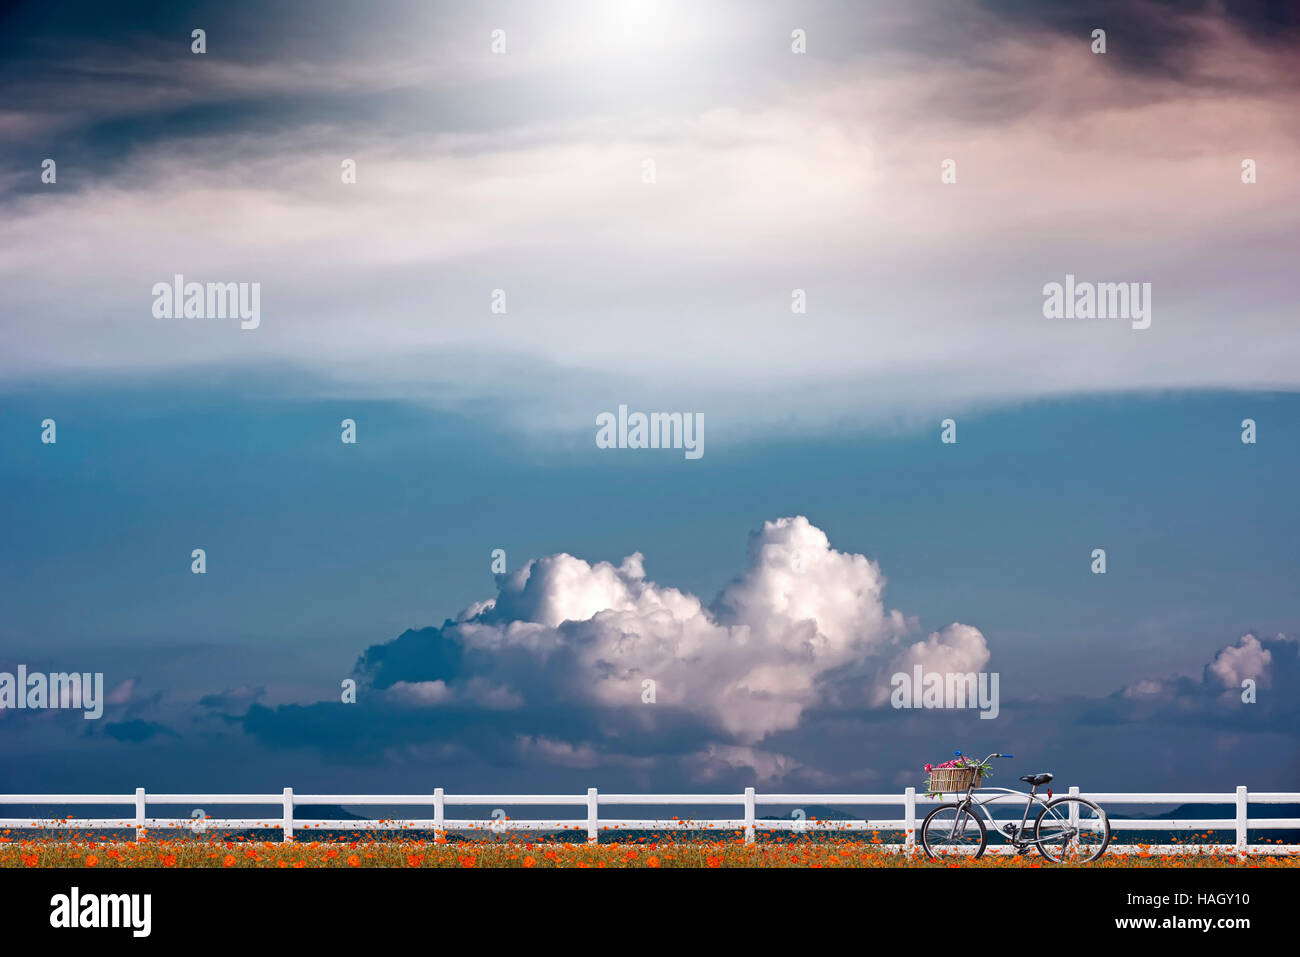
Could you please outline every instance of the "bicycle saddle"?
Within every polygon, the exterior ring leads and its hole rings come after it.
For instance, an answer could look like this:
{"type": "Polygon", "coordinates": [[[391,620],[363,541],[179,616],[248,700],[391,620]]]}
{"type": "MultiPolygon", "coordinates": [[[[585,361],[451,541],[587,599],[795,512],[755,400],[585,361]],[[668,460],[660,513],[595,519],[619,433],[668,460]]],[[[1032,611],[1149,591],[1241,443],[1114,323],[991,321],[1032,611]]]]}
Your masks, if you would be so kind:
{"type": "Polygon", "coordinates": [[[1054,774],[1044,772],[1038,774],[1021,776],[1020,780],[1025,782],[1035,787],[1044,785],[1053,780],[1054,774]]]}

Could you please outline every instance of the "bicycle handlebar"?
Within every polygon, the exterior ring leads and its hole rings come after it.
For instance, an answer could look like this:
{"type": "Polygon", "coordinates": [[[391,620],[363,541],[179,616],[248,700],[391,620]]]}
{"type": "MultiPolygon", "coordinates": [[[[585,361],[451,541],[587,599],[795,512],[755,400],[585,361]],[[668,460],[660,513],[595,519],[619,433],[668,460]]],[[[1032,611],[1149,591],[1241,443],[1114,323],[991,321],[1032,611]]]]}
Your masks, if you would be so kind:
{"type": "MultiPolygon", "coordinates": [[[[1014,754],[1000,753],[991,753],[986,757],[982,763],[986,764],[991,760],[995,758],[1013,758],[1014,754]]],[[[962,751],[958,750],[953,753],[957,757],[962,757],[962,751]]]]}

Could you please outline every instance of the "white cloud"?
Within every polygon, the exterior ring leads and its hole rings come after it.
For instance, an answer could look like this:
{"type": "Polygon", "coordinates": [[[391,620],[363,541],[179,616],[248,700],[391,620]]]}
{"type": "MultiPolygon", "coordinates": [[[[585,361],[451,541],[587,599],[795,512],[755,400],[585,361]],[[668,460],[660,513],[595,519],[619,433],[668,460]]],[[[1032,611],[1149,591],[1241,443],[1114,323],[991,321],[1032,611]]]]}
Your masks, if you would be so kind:
{"type": "Polygon", "coordinates": [[[442,680],[412,682],[398,681],[385,690],[385,695],[395,702],[422,707],[431,707],[452,704],[466,704],[492,710],[511,710],[522,706],[523,700],[519,695],[506,687],[481,678],[469,678],[453,687],[442,680]]]}
{"type": "Polygon", "coordinates": [[[479,603],[444,630],[443,638],[457,641],[474,664],[466,677],[392,686],[401,698],[433,704],[468,694],[473,687],[492,687],[497,698],[529,698],[530,689],[575,704],[624,710],[649,719],[657,708],[693,714],[737,742],[751,744],[774,732],[795,728],[806,711],[829,699],[831,685],[851,671],[849,698],[881,700],[863,687],[885,688],[886,661],[920,662],[927,667],[977,671],[989,658],[982,633],[969,625],[954,624],[906,650],[899,644],[909,624],[899,611],[886,611],[882,598],[885,580],[878,566],[863,556],[833,550],[825,534],[802,516],[769,521],[751,538],[748,567],[708,607],[696,596],[647,580],[641,554],[630,555],[618,566],[560,554],[534,560],[505,578],[495,601],[479,603]],[[646,680],[654,681],[655,703],[642,702],[646,680]]]}
{"type": "Polygon", "coordinates": [[[1151,679],[1142,679],[1122,689],[1123,696],[1132,699],[1146,699],[1158,697],[1166,694],[1167,686],[1162,681],[1151,679]]]}
{"type": "Polygon", "coordinates": [[[770,783],[801,771],[806,781],[814,782],[820,779],[820,773],[787,755],[749,747],[714,744],[700,752],[689,756],[685,763],[693,781],[705,783],[724,778],[729,770],[747,768],[753,770],[757,783],[770,783]]]}
{"type": "MultiPolygon", "coordinates": [[[[932,634],[925,640],[911,645],[895,657],[889,668],[890,673],[902,673],[911,677],[915,666],[920,665],[923,673],[962,674],[981,672],[990,659],[990,653],[983,635],[979,630],[968,625],[953,623],[932,634]]],[[[876,693],[875,702],[880,703],[888,697],[887,689],[881,689],[876,693]]]]}
{"type": "Polygon", "coordinates": [[[1207,667],[1208,672],[1217,678],[1227,691],[1239,692],[1244,679],[1254,679],[1260,688],[1269,688],[1271,683],[1270,668],[1273,654],[1252,634],[1246,634],[1236,643],[1221,650],[1207,667]]]}
{"type": "MultiPolygon", "coordinates": [[[[1268,689],[1273,684],[1274,652],[1252,634],[1245,634],[1236,641],[1220,650],[1206,666],[1200,680],[1189,678],[1144,678],[1128,685],[1121,691],[1124,698],[1141,702],[1171,701],[1221,692],[1221,698],[1235,704],[1244,679],[1253,679],[1259,688],[1268,689]]],[[[1285,643],[1294,640],[1281,633],[1268,643],[1285,648],[1285,643]]]]}
{"type": "Polygon", "coordinates": [[[589,744],[573,744],[545,736],[521,735],[516,736],[516,745],[521,757],[528,759],[538,759],[544,763],[562,767],[588,769],[601,765],[601,754],[589,744]]]}
{"type": "MultiPolygon", "coordinates": [[[[709,103],[658,97],[660,70],[634,80],[601,56],[585,66],[584,86],[635,94],[636,111],[572,95],[564,39],[575,23],[550,21],[547,41],[494,60],[437,34],[386,52],[352,51],[341,75],[290,59],[256,71],[204,61],[179,93],[324,93],[357,82],[382,116],[350,116],[346,124],[304,119],[276,134],[246,130],[142,143],[122,164],[8,203],[0,220],[0,309],[10,347],[0,356],[0,376],[173,371],[199,363],[297,365],[350,394],[507,401],[493,409],[512,424],[584,432],[613,389],[727,421],[718,442],[752,427],[839,428],[1024,397],[1131,388],[1297,387],[1286,238],[1295,232],[1299,177],[1290,118],[1294,95],[1275,81],[1279,63],[1231,34],[1214,37],[1195,74],[1206,83],[1103,69],[1078,41],[989,30],[991,46],[975,61],[898,50],[818,63],[781,81],[749,62],[743,97],[719,66],[693,79],[709,103]],[[1040,289],[1068,272],[1099,281],[1152,281],[1155,313],[1150,331],[1042,319],[1040,289]],[[257,330],[150,316],[150,285],[175,275],[263,283],[263,325],[257,330]],[[413,122],[408,101],[383,98],[427,88],[436,105],[460,93],[480,124],[413,122]],[[985,122],[955,113],[971,90],[992,90],[1002,106],[1020,105],[985,122]],[[1261,182],[1244,187],[1237,178],[1246,148],[1261,163],[1261,182]],[[1209,81],[1231,63],[1250,79],[1227,90],[1209,81]],[[549,91],[551,108],[514,112],[502,107],[549,91]],[[958,159],[958,185],[938,184],[938,160],[958,159]],[[509,293],[509,316],[488,313],[490,290],[509,293]],[[809,314],[788,311],[792,288],[805,288],[809,314]],[[359,163],[355,187],[339,184],[345,156],[359,163]],[[659,183],[640,183],[641,160],[653,158],[659,183]],[[566,376],[565,389],[547,388],[547,376],[566,376]]],[[[701,55],[770,41],[703,32],[701,55]]]]}
{"type": "Polygon", "coordinates": [[[446,703],[452,696],[446,681],[437,680],[433,681],[411,682],[397,681],[386,690],[386,694],[394,700],[403,703],[421,706],[428,706],[446,703]]]}

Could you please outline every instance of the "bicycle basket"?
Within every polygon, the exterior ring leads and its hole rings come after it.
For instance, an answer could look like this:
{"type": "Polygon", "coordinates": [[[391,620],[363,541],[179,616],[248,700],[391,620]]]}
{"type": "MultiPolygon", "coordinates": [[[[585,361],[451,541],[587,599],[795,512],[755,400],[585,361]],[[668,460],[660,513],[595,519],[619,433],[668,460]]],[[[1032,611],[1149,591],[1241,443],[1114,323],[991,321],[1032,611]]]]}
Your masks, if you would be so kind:
{"type": "Polygon", "coordinates": [[[964,792],[970,787],[979,785],[981,778],[978,768],[936,768],[931,771],[926,793],[964,792]]]}

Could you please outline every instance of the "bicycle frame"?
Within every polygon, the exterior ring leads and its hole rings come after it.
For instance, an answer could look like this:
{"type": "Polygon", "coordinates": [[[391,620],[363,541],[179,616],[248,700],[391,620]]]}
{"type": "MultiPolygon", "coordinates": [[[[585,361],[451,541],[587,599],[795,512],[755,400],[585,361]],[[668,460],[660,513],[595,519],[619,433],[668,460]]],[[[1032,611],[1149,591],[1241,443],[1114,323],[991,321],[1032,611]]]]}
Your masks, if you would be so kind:
{"type": "MultiPolygon", "coordinates": [[[[971,813],[972,808],[978,809],[988,823],[991,830],[1004,836],[1018,849],[1031,847],[1044,843],[1040,839],[1024,839],[1030,808],[1036,804],[1046,808],[1049,802],[1032,790],[1028,792],[1006,788],[980,788],[968,787],[964,798],[958,802],[959,810],[971,813]],[[1026,799],[1021,821],[1014,833],[1008,830],[1009,822],[1001,825],[986,806],[1009,796],[1026,799]],[[984,800],[976,800],[976,792],[995,792],[984,800]]],[[[1062,839],[1068,841],[1073,834],[1062,834],[1062,839]]],[[[1050,843],[1056,843],[1054,837],[1050,843]]]]}
{"type": "MultiPolygon", "coordinates": [[[[1058,836],[1054,836],[1046,841],[1036,838],[1025,838],[1029,809],[1036,804],[1044,808],[1048,806],[1050,799],[1045,799],[1038,795],[1036,785],[1028,792],[1002,787],[975,788],[973,779],[963,797],[957,801],[958,813],[953,823],[954,834],[961,825],[962,812],[973,815],[973,809],[978,809],[988,823],[991,830],[1003,836],[1019,851],[1047,843],[1056,843],[1058,836]],[[987,806],[1009,796],[1026,799],[1020,825],[1000,824],[987,806]],[[990,794],[985,800],[976,800],[976,792],[990,794]]],[[[1069,842],[1079,831],[1076,822],[1070,821],[1058,837],[1062,842],[1069,842]]],[[[985,758],[983,764],[1003,755],[994,753],[985,758]]]]}

